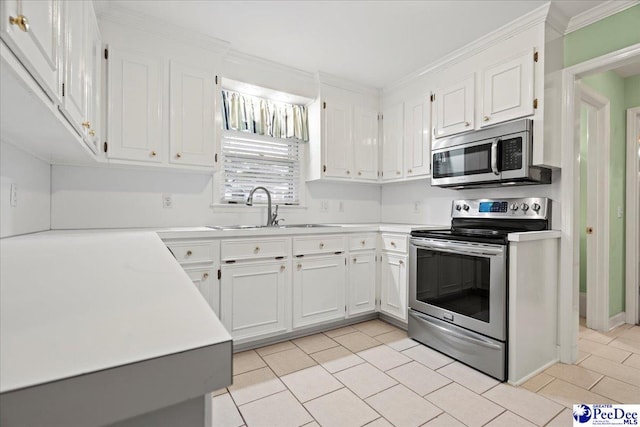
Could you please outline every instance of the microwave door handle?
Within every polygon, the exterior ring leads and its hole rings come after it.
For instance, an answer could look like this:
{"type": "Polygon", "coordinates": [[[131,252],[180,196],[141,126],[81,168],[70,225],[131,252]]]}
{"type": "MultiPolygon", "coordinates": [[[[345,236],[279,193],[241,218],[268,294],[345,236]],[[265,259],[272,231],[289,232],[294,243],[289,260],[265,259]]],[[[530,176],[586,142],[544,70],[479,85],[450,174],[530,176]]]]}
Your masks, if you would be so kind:
{"type": "Polygon", "coordinates": [[[498,145],[500,141],[500,138],[496,138],[492,143],[491,146],[491,166],[492,170],[495,175],[499,175],[500,173],[498,169],[498,145]]]}

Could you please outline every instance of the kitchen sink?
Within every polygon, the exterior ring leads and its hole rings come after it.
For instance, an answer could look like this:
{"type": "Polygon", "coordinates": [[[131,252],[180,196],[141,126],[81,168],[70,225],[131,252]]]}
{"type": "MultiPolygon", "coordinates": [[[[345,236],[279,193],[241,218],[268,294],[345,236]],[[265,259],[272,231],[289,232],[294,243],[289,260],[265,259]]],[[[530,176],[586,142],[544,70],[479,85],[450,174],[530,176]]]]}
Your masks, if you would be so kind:
{"type": "Polygon", "coordinates": [[[320,224],[289,224],[287,225],[282,225],[277,227],[282,228],[307,228],[326,227],[337,227],[336,225],[320,224]]]}
{"type": "Polygon", "coordinates": [[[335,225],[319,224],[289,224],[287,225],[272,226],[258,225],[233,225],[225,226],[227,225],[217,226],[206,226],[209,228],[217,230],[248,230],[268,228],[308,228],[331,227],[339,227],[335,225]]]}

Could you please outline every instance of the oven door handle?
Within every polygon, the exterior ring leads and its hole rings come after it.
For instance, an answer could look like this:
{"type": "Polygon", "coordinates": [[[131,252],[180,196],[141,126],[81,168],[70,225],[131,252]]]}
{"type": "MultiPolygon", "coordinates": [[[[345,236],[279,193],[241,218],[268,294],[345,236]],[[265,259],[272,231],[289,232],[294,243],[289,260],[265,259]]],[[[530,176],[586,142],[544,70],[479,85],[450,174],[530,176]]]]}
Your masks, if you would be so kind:
{"type": "Polygon", "coordinates": [[[504,254],[504,248],[496,248],[484,246],[475,248],[464,245],[449,243],[430,242],[426,243],[411,241],[411,244],[417,247],[425,249],[431,249],[443,252],[464,254],[469,255],[479,255],[498,256],[504,254]]]}
{"type": "Polygon", "coordinates": [[[415,316],[428,322],[430,327],[437,328],[442,332],[448,335],[456,338],[460,340],[474,343],[491,349],[500,350],[501,348],[500,346],[489,341],[487,341],[474,337],[458,333],[435,323],[426,318],[425,316],[418,313],[412,312],[411,314],[415,316]]]}
{"type": "Polygon", "coordinates": [[[498,169],[498,145],[501,140],[500,138],[497,138],[492,142],[491,147],[491,166],[492,170],[495,175],[499,175],[500,173],[498,169]]]}

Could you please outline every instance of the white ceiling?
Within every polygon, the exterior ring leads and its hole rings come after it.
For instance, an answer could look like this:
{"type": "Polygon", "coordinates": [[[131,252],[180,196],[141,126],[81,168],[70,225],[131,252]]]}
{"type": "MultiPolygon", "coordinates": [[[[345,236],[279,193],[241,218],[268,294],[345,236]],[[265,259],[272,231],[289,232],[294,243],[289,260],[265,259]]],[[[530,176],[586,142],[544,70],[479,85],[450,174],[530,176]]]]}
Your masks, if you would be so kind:
{"type": "MultiPolygon", "coordinates": [[[[229,1],[171,0],[159,1],[137,0],[97,1],[98,9],[115,6],[135,11],[230,42],[232,49],[310,72],[321,71],[375,87],[383,87],[435,61],[443,56],[533,10],[547,2],[541,0],[395,1],[229,1]]],[[[603,2],[597,0],[553,1],[566,17],[570,18],[603,2]]]]}

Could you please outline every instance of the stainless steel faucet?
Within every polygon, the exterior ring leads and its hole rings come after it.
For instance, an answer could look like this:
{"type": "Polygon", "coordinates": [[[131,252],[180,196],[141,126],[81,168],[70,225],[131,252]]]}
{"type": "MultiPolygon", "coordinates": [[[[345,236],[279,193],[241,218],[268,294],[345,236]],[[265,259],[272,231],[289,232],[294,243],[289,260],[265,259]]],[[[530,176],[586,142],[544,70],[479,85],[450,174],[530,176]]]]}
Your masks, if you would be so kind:
{"type": "Polygon", "coordinates": [[[272,213],[272,201],[270,192],[263,186],[259,186],[254,188],[250,191],[249,195],[246,201],[247,206],[253,206],[253,197],[254,193],[258,190],[262,190],[266,193],[267,197],[268,206],[267,207],[267,222],[266,226],[268,227],[277,225],[277,221],[278,205],[276,205],[276,209],[274,213],[272,213]]]}

